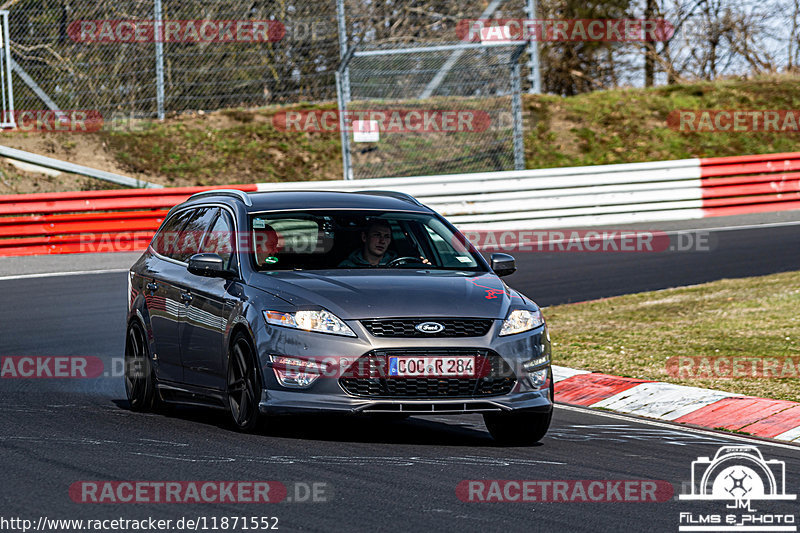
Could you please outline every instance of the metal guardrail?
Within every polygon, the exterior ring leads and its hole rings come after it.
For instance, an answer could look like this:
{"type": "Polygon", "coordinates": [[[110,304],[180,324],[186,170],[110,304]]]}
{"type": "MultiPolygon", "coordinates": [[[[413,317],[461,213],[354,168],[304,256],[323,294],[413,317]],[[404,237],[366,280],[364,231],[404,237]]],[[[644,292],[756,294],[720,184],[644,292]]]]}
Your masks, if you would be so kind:
{"type": "Polygon", "coordinates": [[[614,165],[434,176],[361,180],[266,184],[259,184],[259,190],[324,189],[347,191],[378,188],[395,190],[410,194],[439,212],[461,229],[522,229],[628,223],[643,221],[702,217],[702,198],[699,159],[614,165]]]}
{"type": "Polygon", "coordinates": [[[10,159],[64,172],[81,175],[129,187],[144,188],[163,188],[163,186],[145,181],[72,163],[4,146],[0,146],[0,156],[10,159]]]}
{"type": "Polygon", "coordinates": [[[363,180],[266,184],[259,184],[259,190],[312,189],[355,190],[370,188],[392,189],[410,194],[444,215],[461,229],[541,229],[694,219],[710,216],[800,208],[800,173],[789,172],[800,169],[800,152],[745,156],[665,161],[627,164],[451,175],[363,180]]]}
{"type": "MultiPolygon", "coordinates": [[[[462,230],[487,229],[539,229],[678,220],[754,212],[800,209],[800,152],[728,158],[690,159],[676,161],[470,174],[343,181],[268,183],[230,187],[243,191],[316,190],[353,191],[375,189],[392,190],[410,194],[444,215],[462,230]]],[[[98,251],[131,251],[144,249],[169,208],[196,193],[213,187],[142,189],[0,196],[0,255],[25,255],[98,251]]]]}

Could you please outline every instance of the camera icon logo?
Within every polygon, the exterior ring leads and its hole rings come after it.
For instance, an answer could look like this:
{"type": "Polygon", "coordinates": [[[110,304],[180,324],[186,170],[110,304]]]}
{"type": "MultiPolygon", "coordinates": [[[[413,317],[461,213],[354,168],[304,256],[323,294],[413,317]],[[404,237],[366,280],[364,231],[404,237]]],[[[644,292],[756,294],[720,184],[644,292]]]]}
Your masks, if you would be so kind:
{"type": "Polygon", "coordinates": [[[796,495],[785,493],[785,462],[777,460],[765,460],[759,449],[754,446],[722,446],[716,453],[713,459],[706,457],[700,457],[691,464],[691,494],[681,494],[678,499],[685,500],[796,500],[796,495]]]}

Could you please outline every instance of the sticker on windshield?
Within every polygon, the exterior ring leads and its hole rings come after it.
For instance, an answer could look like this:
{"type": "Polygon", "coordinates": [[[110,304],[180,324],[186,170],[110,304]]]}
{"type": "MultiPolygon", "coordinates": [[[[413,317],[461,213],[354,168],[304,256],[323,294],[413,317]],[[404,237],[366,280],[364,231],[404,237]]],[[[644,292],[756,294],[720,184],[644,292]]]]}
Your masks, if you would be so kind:
{"type": "Polygon", "coordinates": [[[254,219],[253,222],[253,228],[256,229],[263,229],[266,227],[266,223],[264,220],[260,219],[254,219]]]}
{"type": "Polygon", "coordinates": [[[456,258],[459,262],[466,263],[471,263],[472,261],[473,260],[469,257],[457,256],[456,258]]]}
{"type": "Polygon", "coordinates": [[[269,256],[264,259],[264,263],[267,264],[274,264],[278,262],[279,260],[278,258],[273,256],[269,256]]]}

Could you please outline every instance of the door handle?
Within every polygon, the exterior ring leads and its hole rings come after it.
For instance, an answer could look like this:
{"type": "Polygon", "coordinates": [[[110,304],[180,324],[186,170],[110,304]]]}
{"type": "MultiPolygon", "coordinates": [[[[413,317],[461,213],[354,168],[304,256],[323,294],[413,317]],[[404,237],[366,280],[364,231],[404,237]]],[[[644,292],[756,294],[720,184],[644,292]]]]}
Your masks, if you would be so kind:
{"type": "Polygon", "coordinates": [[[187,303],[187,304],[191,302],[193,298],[192,294],[188,292],[181,292],[180,295],[181,300],[185,303],[187,303]]]}
{"type": "Polygon", "coordinates": [[[146,284],[146,288],[151,291],[157,291],[159,287],[158,283],[152,282],[150,282],[146,284]]]}

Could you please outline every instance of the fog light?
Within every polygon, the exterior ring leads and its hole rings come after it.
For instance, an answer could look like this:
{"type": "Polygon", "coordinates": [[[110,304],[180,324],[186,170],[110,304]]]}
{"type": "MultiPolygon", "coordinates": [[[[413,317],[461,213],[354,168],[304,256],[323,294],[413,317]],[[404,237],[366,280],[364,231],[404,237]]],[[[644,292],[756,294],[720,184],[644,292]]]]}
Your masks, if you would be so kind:
{"type": "Polygon", "coordinates": [[[540,388],[547,382],[548,374],[548,368],[544,368],[529,373],[528,378],[532,387],[536,389],[540,388]]]}
{"type": "Polygon", "coordinates": [[[322,374],[327,368],[327,364],[293,357],[270,355],[271,365],[277,379],[282,386],[293,388],[306,388],[312,385],[322,374]]]}

